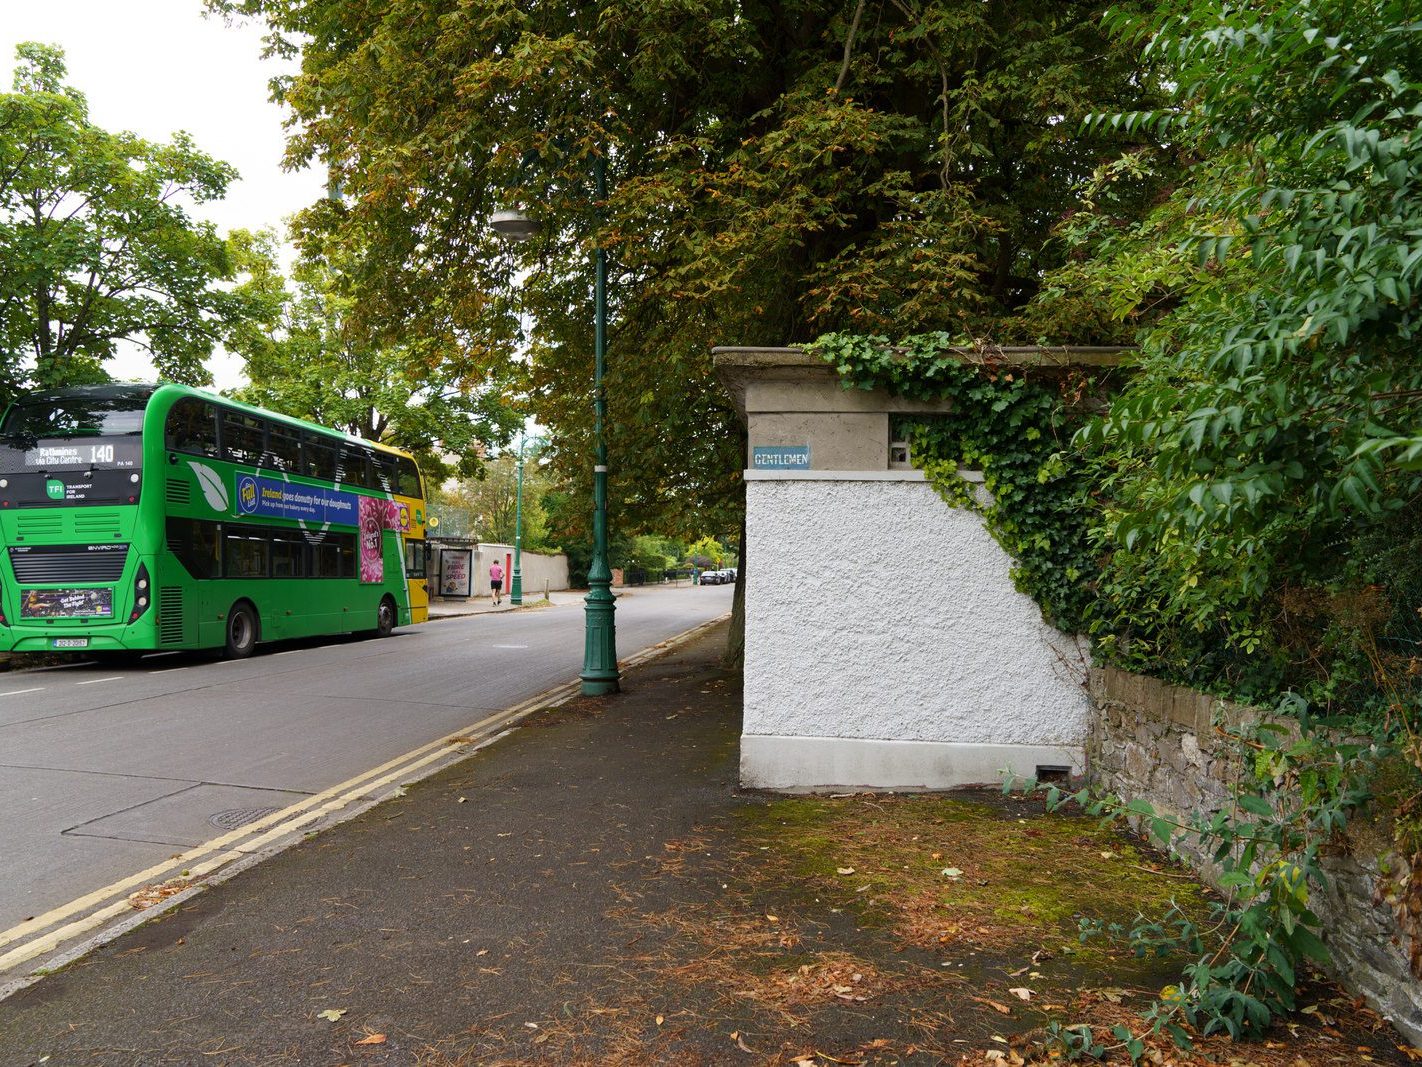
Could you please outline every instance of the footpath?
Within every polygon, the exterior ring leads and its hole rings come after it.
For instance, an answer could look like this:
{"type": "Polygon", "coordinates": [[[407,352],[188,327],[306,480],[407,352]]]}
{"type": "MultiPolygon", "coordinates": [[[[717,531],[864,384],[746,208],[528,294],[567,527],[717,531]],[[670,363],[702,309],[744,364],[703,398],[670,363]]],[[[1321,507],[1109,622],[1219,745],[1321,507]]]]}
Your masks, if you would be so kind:
{"type": "MultiPolygon", "coordinates": [[[[0,1065],[557,1064],[1019,1064],[1041,1061],[1038,1042],[1049,1019],[1090,1024],[1108,1043],[1111,1024],[1132,1024],[1179,967],[1079,942],[1076,916],[1094,914],[1129,923],[1137,908],[1202,907],[1198,885],[1126,837],[1088,820],[1045,815],[1039,802],[996,796],[782,798],[740,792],[736,784],[740,679],[720,665],[724,623],[625,673],[623,693],[540,710],[498,741],[382,803],[195,895],[0,1002],[0,1065]]],[[[1304,990],[1303,1013],[1254,1046],[1207,1041],[1190,1057],[1157,1042],[1155,1064],[1226,1063],[1278,1066],[1410,1062],[1387,1026],[1325,984],[1304,990]]]]}
{"type": "MultiPolygon", "coordinates": [[[[586,596],[586,591],[566,590],[549,592],[546,599],[541,590],[537,593],[526,593],[521,606],[515,608],[506,594],[499,605],[495,605],[490,596],[446,599],[432,596],[429,611],[431,619],[507,612],[518,610],[535,610],[548,607],[561,607],[581,604],[586,596]]],[[[617,594],[624,595],[627,591],[619,589],[617,594]]]]}

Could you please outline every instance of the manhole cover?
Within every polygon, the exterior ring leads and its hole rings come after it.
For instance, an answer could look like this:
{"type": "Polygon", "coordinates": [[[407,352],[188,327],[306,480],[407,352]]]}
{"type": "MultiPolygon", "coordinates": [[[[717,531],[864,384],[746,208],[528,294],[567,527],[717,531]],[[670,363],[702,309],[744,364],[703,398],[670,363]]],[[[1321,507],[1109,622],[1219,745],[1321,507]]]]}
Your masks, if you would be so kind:
{"type": "Polygon", "coordinates": [[[222,811],[209,816],[209,822],[218,829],[233,830],[263,817],[275,813],[281,809],[274,807],[263,807],[259,808],[241,808],[222,811]]]}

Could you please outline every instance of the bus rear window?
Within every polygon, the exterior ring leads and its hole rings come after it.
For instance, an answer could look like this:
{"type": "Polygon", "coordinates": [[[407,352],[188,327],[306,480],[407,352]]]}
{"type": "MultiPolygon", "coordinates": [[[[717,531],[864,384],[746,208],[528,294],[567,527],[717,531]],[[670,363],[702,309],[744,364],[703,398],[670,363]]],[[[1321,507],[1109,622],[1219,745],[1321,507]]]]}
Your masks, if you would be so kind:
{"type": "Polygon", "coordinates": [[[137,435],[141,433],[147,396],[117,397],[41,397],[17,402],[8,412],[0,429],[0,438],[29,440],[80,437],[137,435]]]}

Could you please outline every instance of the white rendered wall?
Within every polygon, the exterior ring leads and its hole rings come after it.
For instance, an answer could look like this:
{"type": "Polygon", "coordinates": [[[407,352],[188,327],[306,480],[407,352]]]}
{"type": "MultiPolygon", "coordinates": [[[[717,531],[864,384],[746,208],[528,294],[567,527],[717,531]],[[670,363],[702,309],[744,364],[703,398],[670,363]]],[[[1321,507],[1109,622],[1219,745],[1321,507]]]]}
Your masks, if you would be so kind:
{"type": "Polygon", "coordinates": [[[915,471],[904,480],[848,474],[755,480],[747,474],[746,647],[742,782],[753,787],[811,790],[835,787],[936,788],[996,780],[1004,767],[1029,775],[1041,764],[1082,769],[1088,710],[1085,652],[1075,640],[1045,625],[1035,602],[1012,587],[1009,558],[987,532],[979,514],[949,507],[915,471]]]}
{"type": "MultiPolygon", "coordinates": [[[[567,557],[563,554],[547,555],[524,550],[520,554],[522,592],[525,599],[541,597],[546,583],[549,591],[566,590],[569,585],[567,557]]],[[[511,572],[505,576],[503,588],[507,595],[511,587],[512,565],[508,562],[515,553],[512,545],[479,542],[474,557],[474,596],[490,595],[488,570],[495,558],[511,572]]]]}

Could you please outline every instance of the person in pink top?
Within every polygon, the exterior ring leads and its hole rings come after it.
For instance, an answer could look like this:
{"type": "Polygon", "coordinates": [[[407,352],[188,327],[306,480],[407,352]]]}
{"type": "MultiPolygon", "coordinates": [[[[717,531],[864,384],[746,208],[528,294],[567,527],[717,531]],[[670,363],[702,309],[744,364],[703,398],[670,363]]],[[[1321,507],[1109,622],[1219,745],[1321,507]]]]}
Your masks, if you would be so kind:
{"type": "Polygon", "coordinates": [[[504,572],[499,562],[495,560],[490,567],[489,574],[493,601],[495,605],[501,603],[501,598],[504,572]]]}

